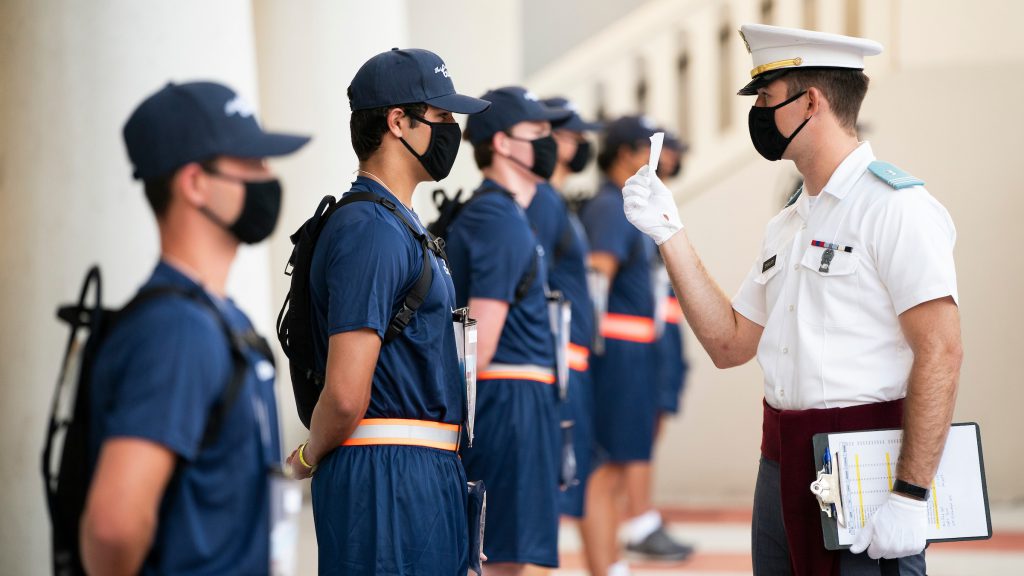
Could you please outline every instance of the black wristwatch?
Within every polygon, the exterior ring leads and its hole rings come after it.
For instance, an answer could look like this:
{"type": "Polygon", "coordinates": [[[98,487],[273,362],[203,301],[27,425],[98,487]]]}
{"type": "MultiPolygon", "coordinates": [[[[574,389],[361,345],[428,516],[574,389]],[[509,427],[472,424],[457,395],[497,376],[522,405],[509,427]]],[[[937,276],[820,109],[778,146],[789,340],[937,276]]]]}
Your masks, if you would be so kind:
{"type": "Polygon", "coordinates": [[[896,479],[891,490],[893,491],[917,500],[926,501],[929,497],[929,489],[909,483],[900,479],[896,479]]]}

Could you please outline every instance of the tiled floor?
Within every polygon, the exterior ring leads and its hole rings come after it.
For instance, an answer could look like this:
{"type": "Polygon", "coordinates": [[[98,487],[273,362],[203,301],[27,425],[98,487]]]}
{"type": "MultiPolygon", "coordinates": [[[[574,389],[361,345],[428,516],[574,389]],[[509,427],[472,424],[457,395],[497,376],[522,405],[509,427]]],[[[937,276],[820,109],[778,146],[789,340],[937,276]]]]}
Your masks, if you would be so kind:
{"type": "MultiPolygon", "coordinates": [[[[631,565],[634,576],[654,575],[711,576],[747,576],[751,574],[749,540],[750,510],[725,509],[663,508],[662,514],[670,526],[670,532],[679,539],[696,545],[698,551],[686,562],[671,564],[635,563],[631,565]]],[[[931,545],[928,551],[928,572],[930,576],[1024,576],[1024,507],[997,507],[993,509],[994,536],[991,540],[931,545]]],[[[563,523],[560,535],[561,567],[553,576],[586,576],[577,530],[572,524],[563,523]]],[[[307,502],[301,520],[300,566],[297,575],[315,574],[316,569],[316,545],[310,508],[307,502]]]]}
{"type": "MultiPolygon", "coordinates": [[[[670,532],[679,539],[696,545],[697,552],[685,562],[673,564],[631,563],[634,576],[675,574],[682,575],[746,576],[751,574],[749,539],[750,513],[744,510],[703,510],[670,508],[662,510],[664,517],[670,524],[670,532]]],[[[1024,508],[1000,508],[993,511],[994,536],[991,540],[931,545],[928,551],[928,576],[953,576],[1024,575],[1024,508]]],[[[582,576],[586,574],[575,527],[563,523],[560,538],[562,568],[556,572],[556,576],[582,576]]]]}

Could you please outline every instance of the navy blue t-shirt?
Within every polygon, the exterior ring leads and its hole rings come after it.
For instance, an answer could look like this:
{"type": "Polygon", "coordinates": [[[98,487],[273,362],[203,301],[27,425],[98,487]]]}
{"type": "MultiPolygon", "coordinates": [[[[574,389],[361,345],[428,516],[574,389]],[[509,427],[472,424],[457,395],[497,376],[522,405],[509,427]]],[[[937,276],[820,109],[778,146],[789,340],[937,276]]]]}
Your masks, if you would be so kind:
{"type": "Polygon", "coordinates": [[[604,252],[612,255],[619,261],[619,268],[609,290],[607,312],[653,318],[655,307],[651,273],[651,263],[656,251],[654,242],[632,225],[624,216],[622,191],[611,183],[605,180],[595,196],[585,204],[581,211],[580,218],[588,234],[591,252],[604,252]]]}
{"type": "Polygon", "coordinates": [[[460,307],[467,305],[470,298],[484,298],[508,302],[510,306],[495,355],[491,362],[506,364],[530,364],[549,367],[554,365],[554,352],[545,293],[547,278],[546,264],[525,213],[509,192],[490,179],[484,181],[449,227],[447,249],[460,307]],[[536,262],[535,277],[524,297],[515,303],[515,290],[530,268],[532,262],[536,262]]]}
{"type": "Polygon", "coordinates": [[[584,230],[576,217],[569,212],[564,201],[550,184],[543,183],[537,186],[537,191],[526,212],[536,235],[547,256],[549,271],[549,285],[552,290],[559,290],[572,304],[571,342],[589,348],[594,337],[593,309],[587,285],[586,259],[588,250],[584,230]]]}
{"type": "MultiPolygon", "coordinates": [[[[330,336],[364,328],[373,329],[382,339],[389,323],[422,271],[423,253],[421,245],[393,212],[374,202],[355,202],[339,209],[328,220],[317,243],[311,265],[312,321],[317,368],[325,369],[330,336]]],[[[425,300],[403,332],[393,341],[383,344],[375,370],[367,418],[407,418],[455,424],[462,424],[465,396],[464,379],[460,370],[452,321],[452,311],[455,307],[455,293],[450,274],[443,260],[428,252],[433,272],[432,284],[425,300]]],[[[380,184],[368,178],[358,177],[352,186],[352,191],[370,191],[391,200],[405,219],[422,233],[424,229],[418,217],[380,184]]]]}
{"type": "MultiPolygon", "coordinates": [[[[90,440],[91,462],[95,463],[104,440],[121,437],[140,438],[162,445],[181,458],[176,471],[163,496],[154,541],[141,574],[225,573],[240,574],[267,574],[269,567],[268,468],[281,462],[272,364],[253,351],[247,351],[249,370],[241,392],[224,417],[215,441],[210,446],[200,447],[208,418],[215,402],[221,399],[233,372],[228,341],[212,310],[185,297],[170,295],[144,303],[118,322],[100,349],[93,372],[92,416],[90,440]]],[[[161,261],[143,288],[170,285],[197,290],[217,307],[234,331],[245,332],[252,329],[249,319],[229,300],[221,300],[204,292],[198,284],[168,264],[161,261]]]]}

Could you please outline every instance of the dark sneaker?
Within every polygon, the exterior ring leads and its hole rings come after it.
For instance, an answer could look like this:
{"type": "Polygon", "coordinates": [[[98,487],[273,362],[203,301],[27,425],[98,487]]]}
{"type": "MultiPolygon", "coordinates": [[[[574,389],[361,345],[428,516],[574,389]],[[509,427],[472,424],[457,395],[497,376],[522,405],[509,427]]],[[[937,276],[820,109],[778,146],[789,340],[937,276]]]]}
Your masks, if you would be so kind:
{"type": "Polygon", "coordinates": [[[681,561],[690,556],[695,551],[692,546],[675,541],[665,530],[663,525],[639,543],[629,543],[626,547],[627,552],[641,557],[647,560],[660,561],[681,561]]]}

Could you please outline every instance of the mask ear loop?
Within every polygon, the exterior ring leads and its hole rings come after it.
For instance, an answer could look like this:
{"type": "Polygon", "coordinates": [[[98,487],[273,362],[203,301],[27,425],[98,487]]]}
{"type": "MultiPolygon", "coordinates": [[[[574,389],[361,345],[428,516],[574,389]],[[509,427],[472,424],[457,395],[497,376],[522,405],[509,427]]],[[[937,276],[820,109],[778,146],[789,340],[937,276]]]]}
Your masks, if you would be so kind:
{"type": "MultiPolygon", "coordinates": [[[[524,170],[528,175],[533,177],[539,181],[543,181],[543,179],[533,172],[533,168],[511,155],[499,154],[501,156],[510,160],[524,170]]],[[[516,137],[504,130],[502,132],[510,139],[530,143],[532,140],[516,137]]],[[[533,161],[537,161],[535,157],[533,161]]]]}
{"type": "Polygon", "coordinates": [[[428,146],[423,155],[417,153],[405,139],[404,137],[400,136],[399,139],[408,151],[418,160],[422,162],[422,160],[429,152],[434,140],[434,124],[436,123],[431,122],[420,116],[411,112],[405,112],[407,116],[428,126],[431,128],[430,140],[428,142],[428,146]]]}
{"type": "MultiPolygon", "coordinates": [[[[788,105],[807,93],[807,90],[804,90],[775,106],[769,108],[774,112],[780,108],[788,105]]],[[[805,126],[813,116],[813,115],[804,120],[786,139],[787,141],[787,147],[797,135],[805,126]]]]}

